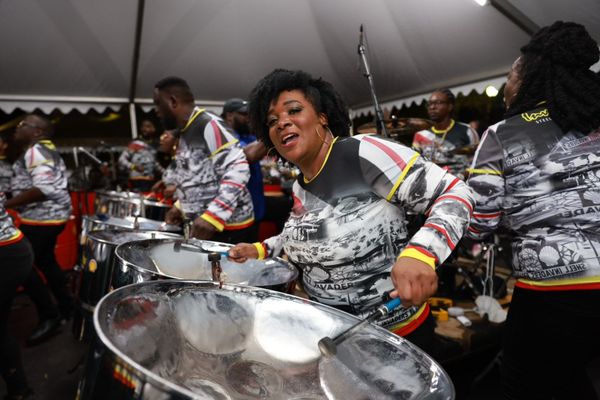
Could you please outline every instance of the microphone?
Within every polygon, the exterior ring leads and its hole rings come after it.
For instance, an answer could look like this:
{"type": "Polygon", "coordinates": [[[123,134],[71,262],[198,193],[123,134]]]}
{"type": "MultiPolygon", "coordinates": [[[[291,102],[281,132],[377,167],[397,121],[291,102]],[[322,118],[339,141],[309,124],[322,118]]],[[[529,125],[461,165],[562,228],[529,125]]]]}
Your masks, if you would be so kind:
{"type": "Polygon", "coordinates": [[[360,25],[359,42],[358,49],[358,53],[361,54],[361,51],[364,46],[364,33],[363,24],[360,25]]]}

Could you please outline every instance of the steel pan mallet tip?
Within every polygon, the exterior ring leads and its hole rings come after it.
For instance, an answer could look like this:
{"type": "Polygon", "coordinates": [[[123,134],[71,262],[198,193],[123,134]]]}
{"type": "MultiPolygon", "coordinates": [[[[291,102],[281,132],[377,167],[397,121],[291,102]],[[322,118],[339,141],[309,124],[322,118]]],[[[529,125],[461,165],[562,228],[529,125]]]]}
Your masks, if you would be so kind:
{"type": "Polygon", "coordinates": [[[335,356],[337,352],[335,343],[332,339],[328,337],[325,337],[318,341],[318,347],[322,355],[326,357],[331,357],[335,356]]]}

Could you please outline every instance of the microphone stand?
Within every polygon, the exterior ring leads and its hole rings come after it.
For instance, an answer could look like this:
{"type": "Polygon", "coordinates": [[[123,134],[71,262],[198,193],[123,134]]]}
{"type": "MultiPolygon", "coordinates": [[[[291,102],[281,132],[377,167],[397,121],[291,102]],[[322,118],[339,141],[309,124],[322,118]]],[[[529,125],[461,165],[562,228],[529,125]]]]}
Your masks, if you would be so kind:
{"type": "Polygon", "coordinates": [[[75,150],[87,156],[98,165],[102,165],[104,163],[88,151],[83,147],[76,147],[75,150]]]}
{"type": "MultiPolygon", "coordinates": [[[[93,191],[91,185],[90,179],[87,172],[86,173],[85,165],[81,159],[82,163],[81,165],[82,179],[82,187],[84,195],[83,207],[80,200],[78,205],[80,210],[80,215],[89,215],[88,204],[88,194],[93,191]]],[[[79,155],[82,154],[86,156],[90,159],[96,164],[100,166],[104,163],[88,151],[83,147],[73,147],[73,151],[75,160],[76,167],[79,167],[79,155]]]]}
{"type": "Polygon", "coordinates": [[[358,48],[358,53],[362,62],[365,71],[363,75],[367,78],[369,85],[375,109],[376,126],[377,130],[377,134],[381,135],[385,137],[389,137],[385,124],[382,110],[376,96],[373,78],[369,67],[368,60],[366,54],[366,47],[364,43],[363,37],[364,33],[363,30],[363,26],[361,23],[360,30],[360,38],[358,48]]]}

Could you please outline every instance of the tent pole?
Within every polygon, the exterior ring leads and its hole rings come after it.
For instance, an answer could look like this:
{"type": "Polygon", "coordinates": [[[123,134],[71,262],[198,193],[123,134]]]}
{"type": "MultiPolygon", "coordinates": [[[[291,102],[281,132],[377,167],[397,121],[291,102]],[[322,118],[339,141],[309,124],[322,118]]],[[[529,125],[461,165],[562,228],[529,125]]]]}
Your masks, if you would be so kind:
{"type": "Polygon", "coordinates": [[[129,103],[130,125],[131,123],[131,134],[133,139],[136,139],[138,136],[137,119],[135,107],[135,103],[129,103]]]}
{"type": "Polygon", "coordinates": [[[144,12],[145,4],[145,0],[138,0],[138,2],[134,47],[130,84],[129,99],[129,110],[131,126],[131,134],[134,139],[138,137],[137,126],[137,119],[135,109],[135,99],[139,61],[144,12]]]}
{"type": "Polygon", "coordinates": [[[538,25],[514,6],[507,0],[490,0],[490,4],[498,11],[520,28],[530,36],[531,36],[540,29],[540,26],[538,25]]]}
{"type": "Polygon", "coordinates": [[[136,24],[135,37],[132,65],[130,84],[129,99],[129,103],[134,103],[137,83],[140,49],[141,45],[141,41],[143,22],[144,11],[145,5],[145,0],[138,0],[138,4],[136,24]]]}

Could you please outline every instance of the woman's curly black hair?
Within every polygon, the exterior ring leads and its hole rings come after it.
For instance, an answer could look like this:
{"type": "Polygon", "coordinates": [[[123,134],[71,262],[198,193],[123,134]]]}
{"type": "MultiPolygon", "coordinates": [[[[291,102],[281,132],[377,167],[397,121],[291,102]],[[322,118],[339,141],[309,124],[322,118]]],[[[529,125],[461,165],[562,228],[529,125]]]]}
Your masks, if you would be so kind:
{"type": "Polygon", "coordinates": [[[347,107],[339,94],[330,83],[323,80],[314,78],[306,72],[281,69],[276,69],[259,81],[251,93],[249,99],[249,115],[251,128],[258,138],[264,142],[270,149],[273,145],[269,137],[269,129],[267,125],[267,114],[272,102],[276,101],[282,91],[301,90],[318,113],[326,114],[328,121],[328,126],[334,136],[348,136],[351,123],[347,107]]]}
{"type": "Polygon", "coordinates": [[[534,109],[541,101],[546,101],[551,116],[564,132],[574,129],[584,133],[588,133],[600,127],[600,76],[588,68],[598,61],[600,52],[597,44],[582,25],[570,22],[557,21],[550,26],[543,28],[533,35],[529,43],[521,48],[521,84],[514,101],[506,113],[506,118],[534,109]]]}

